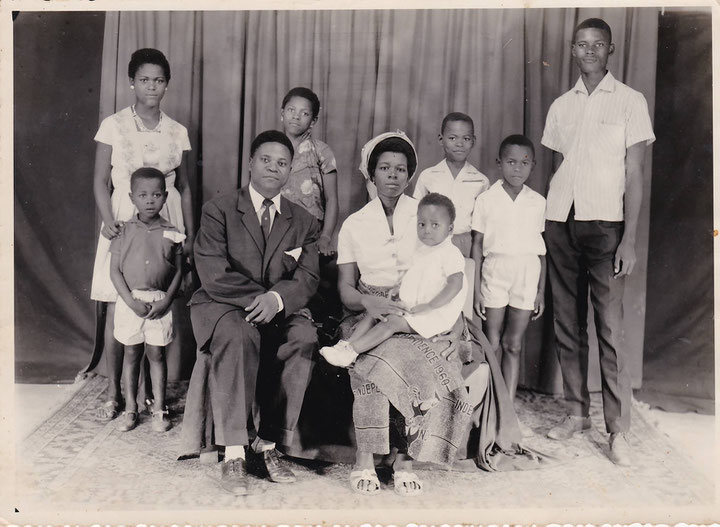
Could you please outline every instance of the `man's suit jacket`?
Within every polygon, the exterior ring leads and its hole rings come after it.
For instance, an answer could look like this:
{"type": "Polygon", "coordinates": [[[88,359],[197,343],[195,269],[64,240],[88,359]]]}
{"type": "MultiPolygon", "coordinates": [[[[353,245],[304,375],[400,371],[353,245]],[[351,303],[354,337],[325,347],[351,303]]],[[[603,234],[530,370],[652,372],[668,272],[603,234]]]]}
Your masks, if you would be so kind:
{"type": "Polygon", "coordinates": [[[267,243],[264,238],[247,186],[239,190],[219,196],[203,206],[201,221],[194,247],[195,265],[201,281],[201,288],[195,292],[190,301],[193,328],[199,349],[206,349],[218,320],[229,311],[247,307],[255,297],[268,291],[276,291],[283,299],[284,309],[278,316],[288,316],[306,305],[317,289],[319,278],[319,258],[316,243],[319,233],[318,221],[301,207],[281,197],[280,213],[275,216],[267,243]]]}

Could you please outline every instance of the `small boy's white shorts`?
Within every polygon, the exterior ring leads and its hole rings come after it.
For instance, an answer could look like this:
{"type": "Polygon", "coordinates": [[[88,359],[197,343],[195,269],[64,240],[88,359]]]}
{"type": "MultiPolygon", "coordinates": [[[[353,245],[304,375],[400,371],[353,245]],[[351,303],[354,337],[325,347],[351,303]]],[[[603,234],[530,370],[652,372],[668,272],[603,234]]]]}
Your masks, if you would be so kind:
{"type": "MultiPolygon", "coordinates": [[[[135,345],[143,343],[156,346],[167,346],[173,339],[173,322],[171,309],[163,317],[153,320],[141,318],[123,301],[122,297],[118,296],[116,303],[114,323],[114,338],[124,345],[135,345]]],[[[148,303],[160,300],[165,297],[165,292],[157,290],[132,290],[131,295],[137,300],[148,303]]]]}
{"type": "Polygon", "coordinates": [[[508,306],[524,310],[533,310],[538,289],[541,267],[540,258],[536,255],[530,254],[510,255],[490,253],[485,258],[483,262],[481,288],[481,294],[486,308],[502,308],[508,306]]]}

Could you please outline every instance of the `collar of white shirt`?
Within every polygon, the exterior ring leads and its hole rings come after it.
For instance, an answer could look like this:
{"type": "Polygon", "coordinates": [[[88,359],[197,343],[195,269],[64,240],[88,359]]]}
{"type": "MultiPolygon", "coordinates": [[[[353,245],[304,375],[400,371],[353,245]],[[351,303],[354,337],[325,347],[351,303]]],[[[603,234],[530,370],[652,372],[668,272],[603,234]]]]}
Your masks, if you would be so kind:
{"type": "Polygon", "coordinates": [[[524,184],[520,191],[516,197],[516,200],[513,200],[503,186],[503,178],[499,178],[491,187],[493,192],[504,196],[511,201],[515,201],[522,196],[524,197],[527,193],[528,190],[530,190],[528,186],[524,184]]]}
{"type": "MultiPolygon", "coordinates": [[[[259,213],[263,206],[263,200],[266,198],[260,194],[253,186],[251,182],[248,187],[249,189],[250,196],[255,212],[259,213]]],[[[281,213],[280,205],[281,201],[281,194],[279,193],[271,199],[275,207],[276,212],[279,214],[281,213]]]]}
{"type": "MultiPolygon", "coordinates": [[[[609,70],[595,89],[595,91],[599,90],[609,92],[614,92],[616,87],[616,80],[609,70]]],[[[586,87],[581,75],[572,91],[584,93],[586,95],[588,95],[587,87],[586,87]]]]}

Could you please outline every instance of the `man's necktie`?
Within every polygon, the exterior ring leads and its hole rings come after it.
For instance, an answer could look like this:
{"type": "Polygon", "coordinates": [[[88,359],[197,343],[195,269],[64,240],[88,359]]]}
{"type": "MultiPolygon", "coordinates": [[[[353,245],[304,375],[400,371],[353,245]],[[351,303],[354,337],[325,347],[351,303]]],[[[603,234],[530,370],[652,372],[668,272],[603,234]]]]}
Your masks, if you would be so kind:
{"type": "Polygon", "coordinates": [[[273,201],[267,198],[263,199],[263,205],[264,209],[261,218],[261,226],[264,236],[266,243],[269,238],[271,227],[270,207],[273,205],[273,201]]]}

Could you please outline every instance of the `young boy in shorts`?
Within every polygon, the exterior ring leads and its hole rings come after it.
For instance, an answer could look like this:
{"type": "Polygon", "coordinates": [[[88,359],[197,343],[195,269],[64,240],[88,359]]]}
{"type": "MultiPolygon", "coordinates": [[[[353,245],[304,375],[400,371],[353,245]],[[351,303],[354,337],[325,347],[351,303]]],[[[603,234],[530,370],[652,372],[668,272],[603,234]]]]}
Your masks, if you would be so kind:
{"type": "Polygon", "coordinates": [[[130,197],[137,210],[135,217],[125,222],[121,234],[112,241],[110,273],[112,281],[119,294],[115,314],[114,337],[125,346],[122,379],[125,392],[126,407],[117,426],[122,431],[132,430],[138,423],[137,393],[139,366],[144,353],[149,358],[152,388],[155,399],[151,410],[153,431],[165,433],[171,426],[165,404],[167,368],[165,357],[165,346],[173,340],[173,327],[171,305],[181,283],[182,245],[185,235],[159,215],[167,197],[164,174],[155,168],[143,167],[132,173],[130,197]]]}
{"type": "Polygon", "coordinates": [[[452,111],[443,119],[438,139],[443,148],[445,156],[438,164],[421,172],[416,181],[412,197],[419,200],[432,191],[446,196],[452,200],[456,210],[455,226],[452,241],[461,251],[464,257],[470,257],[471,239],[471,217],[475,200],[480,194],[489,188],[489,179],[469,163],[467,159],[475,143],[474,122],[467,114],[452,111]]]}
{"type": "MultiPolygon", "coordinates": [[[[501,142],[497,163],[502,177],[475,201],[472,219],[473,242],[472,256],[476,263],[475,295],[474,310],[484,320],[483,328],[493,348],[499,350],[502,372],[511,400],[515,397],[518,381],[520,357],[525,331],[530,320],[538,319],[544,311],[545,269],[545,245],[543,241],[545,198],[524,184],[535,166],[533,143],[524,135],[511,135],[501,142]]],[[[532,431],[521,423],[522,434],[531,435],[532,431]]]]}

